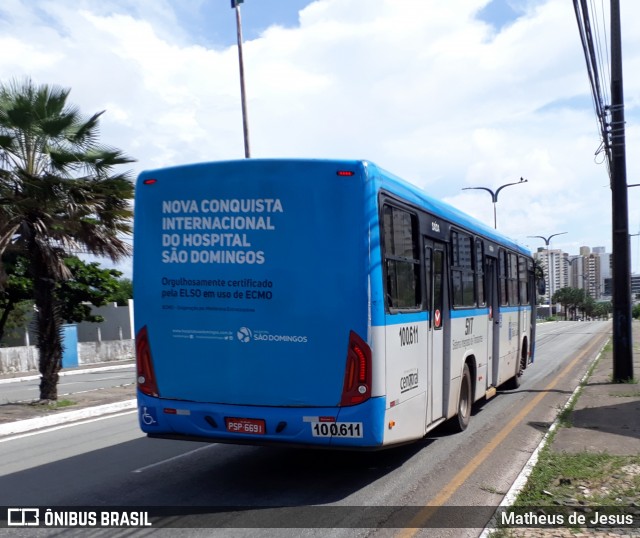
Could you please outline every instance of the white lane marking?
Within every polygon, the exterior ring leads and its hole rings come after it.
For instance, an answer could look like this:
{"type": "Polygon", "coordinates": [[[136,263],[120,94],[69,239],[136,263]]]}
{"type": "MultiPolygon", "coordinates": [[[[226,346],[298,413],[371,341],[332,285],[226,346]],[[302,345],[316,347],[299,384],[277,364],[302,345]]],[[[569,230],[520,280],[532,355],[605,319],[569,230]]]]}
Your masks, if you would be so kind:
{"type": "Polygon", "coordinates": [[[210,444],[182,454],[166,459],[132,471],[134,473],[140,473],[152,468],[177,460],[182,458],[196,453],[203,450],[211,448],[214,444],[210,444]]]}
{"type": "Polygon", "coordinates": [[[127,411],[111,414],[90,419],[82,420],[57,426],[40,429],[39,430],[12,436],[0,438],[0,443],[25,438],[58,430],[108,419],[137,413],[136,409],[131,411],[127,411]]]}
{"type": "Polygon", "coordinates": [[[128,375],[114,375],[114,376],[95,378],[82,382],[83,381],[77,382],[69,382],[72,383],[78,384],[81,383],[86,383],[97,382],[114,379],[128,379],[132,378],[128,375]]]}
{"type": "MultiPolygon", "coordinates": [[[[70,392],[59,394],[57,395],[60,397],[70,396],[95,392],[108,389],[102,388],[95,388],[82,391],[70,392]]],[[[15,404],[30,403],[34,401],[34,399],[28,399],[26,400],[22,400],[16,401],[8,400],[2,403],[15,404]]],[[[114,388],[127,387],[135,385],[135,383],[127,383],[129,384],[124,384],[109,388],[114,388]]],[[[29,388],[25,387],[25,388],[20,390],[30,390],[34,391],[39,390],[38,387],[29,388]]]]}
{"type": "Polygon", "coordinates": [[[67,382],[59,383],[58,387],[65,387],[76,384],[84,384],[91,383],[94,381],[92,380],[90,381],[70,382],[72,381],[67,382]]]}

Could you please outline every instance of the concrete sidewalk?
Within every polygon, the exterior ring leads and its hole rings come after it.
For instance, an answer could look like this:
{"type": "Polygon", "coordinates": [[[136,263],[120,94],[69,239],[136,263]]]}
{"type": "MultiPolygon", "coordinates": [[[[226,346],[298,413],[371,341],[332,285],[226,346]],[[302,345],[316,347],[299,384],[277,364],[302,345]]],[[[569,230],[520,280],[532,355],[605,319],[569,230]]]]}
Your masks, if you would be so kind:
{"type": "MultiPolygon", "coordinates": [[[[70,405],[58,408],[36,402],[21,402],[0,404],[0,438],[104,415],[135,409],[135,386],[133,375],[131,384],[64,395],[60,395],[59,401],[65,400],[74,402],[70,405]]],[[[69,376],[78,374],[117,370],[135,366],[134,360],[103,363],[97,363],[70,369],[64,369],[60,371],[60,376],[69,376]]],[[[7,383],[17,383],[39,379],[39,374],[29,373],[0,375],[0,394],[7,383]]]]}
{"type": "MultiPolygon", "coordinates": [[[[560,454],[604,454],[615,456],[640,457],[640,385],[637,381],[640,377],[640,322],[633,321],[633,370],[635,383],[613,383],[613,355],[611,339],[597,360],[590,375],[585,375],[582,388],[577,388],[572,397],[576,402],[566,418],[567,426],[560,426],[557,419],[500,505],[504,507],[511,506],[525,486],[529,476],[538,465],[537,455],[550,438],[550,450],[560,454]]],[[[580,482],[571,485],[575,495],[557,497],[552,492],[544,492],[550,495],[554,506],[580,506],[584,503],[576,498],[625,489],[640,491],[640,464],[625,465],[624,471],[609,475],[597,483],[597,490],[592,491],[580,482]]],[[[497,535],[512,538],[546,538],[550,536],[557,538],[595,537],[604,538],[640,538],[640,528],[577,528],[562,527],[558,528],[514,528],[504,529],[497,535]]],[[[636,494],[633,498],[624,498],[631,513],[640,514],[640,495],[636,494]]],[[[496,528],[492,524],[482,532],[481,538],[490,537],[496,528]]],[[[563,477],[556,471],[554,483],[573,482],[563,477]]]]}
{"type": "MultiPolygon", "coordinates": [[[[559,452],[576,453],[584,452],[595,453],[605,452],[612,455],[640,455],[640,383],[613,383],[613,357],[612,346],[608,345],[579,395],[575,406],[569,417],[571,428],[559,428],[552,444],[553,449],[559,452]]],[[[633,369],[635,380],[640,379],[640,322],[633,322],[633,369]]]]}

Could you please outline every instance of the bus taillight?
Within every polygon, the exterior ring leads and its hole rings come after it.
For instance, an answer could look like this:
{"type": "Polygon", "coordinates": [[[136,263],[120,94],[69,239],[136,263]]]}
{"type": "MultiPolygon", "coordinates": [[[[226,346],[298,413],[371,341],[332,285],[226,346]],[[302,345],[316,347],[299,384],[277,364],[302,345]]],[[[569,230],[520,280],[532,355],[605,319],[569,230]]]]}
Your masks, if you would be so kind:
{"type": "Polygon", "coordinates": [[[153,368],[147,329],[146,325],[136,334],[136,351],[137,373],[137,385],[141,392],[148,395],[158,397],[158,391],[153,368]]]}
{"type": "Polygon", "coordinates": [[[340,406],[346,406],[358,404],[363,402],[370,398],[371,394],[371,350],[365,341],[354,332],[352,330],[350,334],[342,396],[340,406]]]}

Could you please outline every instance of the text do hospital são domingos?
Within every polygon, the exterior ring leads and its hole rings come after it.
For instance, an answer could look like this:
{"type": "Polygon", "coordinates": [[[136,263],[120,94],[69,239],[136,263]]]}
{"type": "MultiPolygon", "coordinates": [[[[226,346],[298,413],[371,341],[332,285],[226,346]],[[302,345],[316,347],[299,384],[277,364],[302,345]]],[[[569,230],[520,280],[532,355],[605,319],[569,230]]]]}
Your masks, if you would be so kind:
{"type": "Polygon", "coordinates": [[[282,201],[277,198],[253,198],[243,199],[170,200],[162,202],[162,263],[170,264],[203,263],[263,265],[266,260],[265,251],[252,249],[251,231],[261,231],[272,232],[277,229],[272,218],[274,214],[280,214],[284,212],[282,201]]]}

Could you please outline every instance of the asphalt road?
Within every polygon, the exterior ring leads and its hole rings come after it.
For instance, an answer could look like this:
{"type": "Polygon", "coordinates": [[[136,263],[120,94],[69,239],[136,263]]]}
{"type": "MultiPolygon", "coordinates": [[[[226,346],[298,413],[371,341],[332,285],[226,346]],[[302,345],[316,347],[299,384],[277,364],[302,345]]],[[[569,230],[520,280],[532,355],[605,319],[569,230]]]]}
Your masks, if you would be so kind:
{"type": "MultiPolygon", "coordinates": [[[[58,385],[58,394],[61,399],[67,395],[104,388],[135,384],[135,364],[101,371],[85,371],[79,370],[70,375],[61,376],[58,385]]],[[[23,381],[0,384],[0,404],[37,400],[39,396],[39,376],[27,376],[36,378],[23,381]]]]}
{"type": "MultiPolygon", "coordinates": [[[[439,428],[421,442],[381,452],[367,453],[252,447],[146,439],[138,430],[135,412],[0,441],[0,506],[58,506],[248,507],[196,520],[177,514],[167,522],[175,526],[207,525],[231,527],[212,529],[187,528],[179,532],[184,536],[388,536],[407,538],[415,536],[478,536],[491,513],[482,507],[497,506],[586,371],[611,329],[610,322],[564,322],[542,324],[538,326],[536,363],[525,373],[521,387],[515,391],[503,391],[490,401],[476,407],[469,427],[463,434],[449,434],[439,428]],[[457,528],[434,528],[444,511],[448,521],[461,517],[457,528]],[[265,506],[293,507],[270,515],[265,506]],[[428,511],[425,506],[446,507],[439,512],[428,511]],[[364,513],[369,518],[367,528],[359,521],[364,513]],[[397,527],[425,527],[421,528],[383,528],[390,523],[397,527]],[[273,526],[299,528],[274,530],[273,526]]],[[[148,536],[149,529],[109,529],[104,536],[148,536]]],[[[62,531],[30,529],[30,536],[57,536],[62,531]]],[[[176,529],[156,530],[153,535],[175,536],[176,529]]],[[[64,535],[89,535],[79,531],[64,531],[64,535]]]]}

